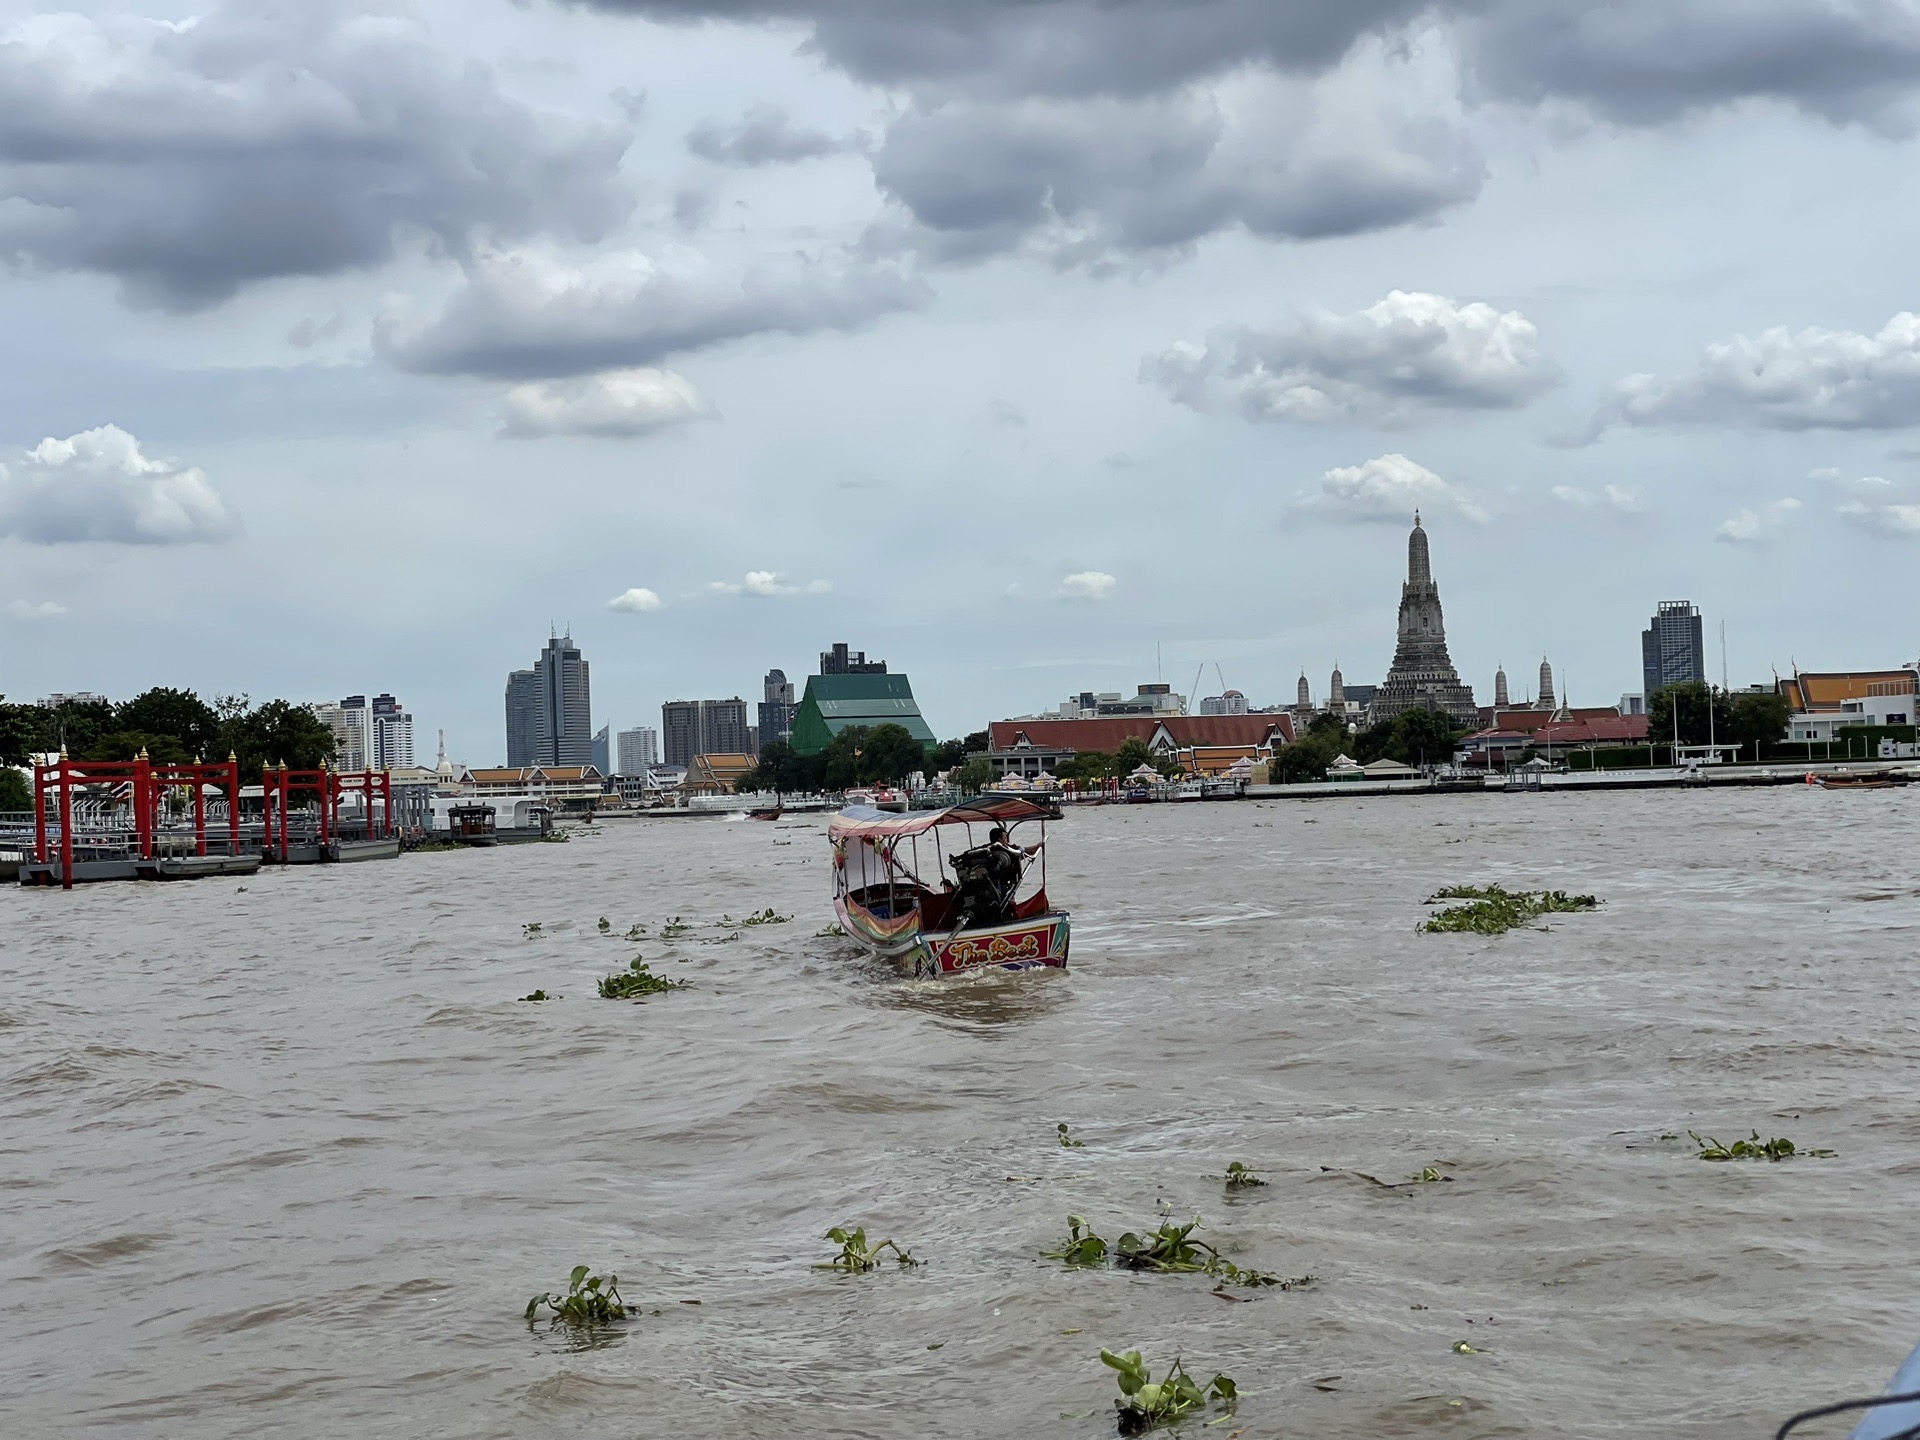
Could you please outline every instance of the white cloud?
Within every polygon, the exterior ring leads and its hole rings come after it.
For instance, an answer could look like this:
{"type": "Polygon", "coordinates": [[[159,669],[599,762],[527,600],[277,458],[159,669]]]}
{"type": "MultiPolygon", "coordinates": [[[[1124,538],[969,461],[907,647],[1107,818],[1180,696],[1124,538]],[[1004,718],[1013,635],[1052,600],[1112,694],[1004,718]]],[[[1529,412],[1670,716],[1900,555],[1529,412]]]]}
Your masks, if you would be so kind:
{"type": "Polygon", "coordinates": [[[839,138],[819,129],[798,124],[784,108],[761,103],[750,108],[732,125],[711,117],[700,122],[685,136],[688,149],[694,154],[725,165],[757,167],[801,161],[841,153],[858,147],[859,141],[839,138]]]}
{"type": "Polygon", "coordinates": [[[607,602],[607,608],[614,611],[629,613],[645,613],[657,611],[662,608],[662,602],[656,592],[642,587],[634,587],[627,590],[607,602]]]}
{"type": "Polygon", "coordinates": [[[1795,498],[1787,497],[1759,508],[1741,510],[1721,524],[1714,536],[1715,541],[1739,545],[1760,545],[1768,542],[1803,510],[1802,502],[1795,498]]]}
{"type": "Polygon", "coordinates": [[[802,584],[791,583],[782,573],[769,571],[749,571],[741,583],[718,581],[709,583],[707,589],[712,593],[748,596],[762,598],[782,598],[829,593],[833,588],[830,582],[818,579],[802,584]]]}
{"type": "Polygon", "coordinates": [[[83,542],[164,545],[225,541],[241,533],[239,521],[200,468],[183,468],[178,461],[148,459],[135,436],[111,424],[60,439],[46,438],[14,468],[0,466],[0,533],[36,544],[83,542]]]}
{"type": "Polygon", "coordinates": [[[65,607],[51,601],[34,603],[23,599],[14,599],[7,604],[7,613],[13,618],[31,621],[53,619],[64,616],[67,612],[65,607]]]}
{"type": "Polygon", "coordinates": [[[1340,522],[1409,523],[1416,510],[1453,514],[1477,524],[1489,519],[1487,512],[1465,491],[1403,455],[1394,452],[1352,467],[1337,467],[1324,473],[1319,491],[1301,493],[1291,508],[1340,522]]]}
{"type": "Polygon", "coordinates": [[[1920,503],[1915,503],[1915,486],[1897,485],[1881,477],[1864,477],[1848,482],[1839,481],[1837,470],[1814,471],[1814,477],[1835,484],[1848,498],[1838,505],[1836,512],[1848,524],[1872,534],[1892,538],[1920,537],[1920,503]]]}
{"type": "Polygon", "coordinates": [[[530,382],[512,387],[503,397],[501,435],[515,437],[566,435],[634,437],[677,425],[707,413],[703,399],[694,385],[678,373],[652,368],[631,368],[565,380],[530,382]]]}
{"type": "Polygon", "coordinates": [[[1517,409],[1558,383],[1558,370],[1539,348],[1537,329],[1524,315],[1475,302],[1462,306],[1443,296],[1396,290],[1369,308],[1349,315],[1312,312],[1266,329],[1226,326],[1211,333],[1204,344],[1183,342],[1143,362],[1141,378],[1159,383],[1175,400],[1201,410],[1228,403],[1249,420],[1404,424],[1431,410],[1517,409]]]}
{"type": "Polygon", "coordinates": [[[1821,428],[1866,430],[1906,428],[1920,423],[1920,315],[1901,311],[1875,335],[1808,327],[1794,333],[1777,326],[1751,338],[1743,334],[1707,347],[1692,373],[1674,378],[1638,373],[1619,382],[1591,425],[1590,437],[1615,423],[1636,426],[1707,424],[1791,431],[1821,428]]]}
{"type": "Polygon", "coordinates": [[[1059,598],[1094,601],[1103,601],[1110,597],[1118,583],[1116,577],[1105,572],[1090,570],[1067,575],[1061,581],[1057,593],[1059,598]]]}
{"type": "Polygon", "coordinates": [[[1644,509],[1641,497],[1636,493],[1612,484],[1605,484],[1597,494],[1573,486],[1557,485],[1551,488],[1550,494],[1561,502],[1579,509],[1596,509],[1624,515],[1641,513],[1644,509]]]}

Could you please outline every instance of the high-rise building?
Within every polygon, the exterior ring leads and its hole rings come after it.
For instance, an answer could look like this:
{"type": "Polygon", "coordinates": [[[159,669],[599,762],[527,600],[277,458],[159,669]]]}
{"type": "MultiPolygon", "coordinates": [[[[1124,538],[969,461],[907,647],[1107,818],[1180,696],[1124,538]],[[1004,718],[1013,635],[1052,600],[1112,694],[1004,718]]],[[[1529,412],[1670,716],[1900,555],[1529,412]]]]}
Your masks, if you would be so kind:
{"type": "Polygon", "coordinates": [[[510,671],[505,692],[507,767],[524,768],[537,764],[538,694],[535,670],[510,671]]]}
{"type": "Polygon", "coordinates": [[[1410,709],[1425,708],[1447,715],[1455,724],[1472,728],[1478,726],[1479,714],[1470,688],[1460,681],[1447,649],[1441,600],[1432,577],[1428,539],[1417,513],[1408,544],[1408,578],[1403,587],[1395,655],[1388,677],[1372,700],[1371,717],[1374,722],[1394,718],[1410,709]]]}
{"type": "Polygon", "coordinates": [[[1654,692],[1667,686],[1685,683],[1706,683],[1703,628],[1700,612],[1690,601],[1660,601],[1648,629],[1642,633],[1643,671],[1643,693],[1650,704],[1654,692]]]}
{"type": "Polygon", "coordinates": [[[726,700],[670,701],[662,706],[662,734],[666,764],[686,767],[700,754],[751,754],[752,739],[747,721],[747,704],[743,698],[735,697],[726,700]]]}
{"type": "Polygon", "coordinates": [[[757,709],[757,749],[775,740],[787,740],[790,736],[796,708],[795,688],[781,669],[771,669],[763,680],[763,699],[757,709]]]}
{"type": "Polygon", "coordinates": [[[887,664],[883,661],[868,662],[863,651],[850,653],[846,643],[836,643],[829,652],[821,652],[819,675],[887,674],[887,664]]]}
{"type": "Polygon", "coordinates": [[[617,733],[616,739],[618,767],[616,772],[623,776],[640,776],[659,763],[659,733],[649,727],[638,727],[617,733]]]}
{"type": "Polygon", "coordinates": [[[591,747],[593,765],[603,777],[612,773],[611,744],[611,731],[609,725],[603,727],[593,735],[591,747]]]}
{"type": "Polygon", "coordinates": [[[552,636],[534,666],[537,712],[535,765],[584,766],[593,763],[590,691],[590,667],[569,636],[552,636]]]}
{"type": "Polygon", "coordinates": [[[367,734],[369,763],[363,768],[383,770],[414,766],[413,717],[404,711],[395,697],[389,693],[374,697],[369,708],[369,721],[367,734]]]}

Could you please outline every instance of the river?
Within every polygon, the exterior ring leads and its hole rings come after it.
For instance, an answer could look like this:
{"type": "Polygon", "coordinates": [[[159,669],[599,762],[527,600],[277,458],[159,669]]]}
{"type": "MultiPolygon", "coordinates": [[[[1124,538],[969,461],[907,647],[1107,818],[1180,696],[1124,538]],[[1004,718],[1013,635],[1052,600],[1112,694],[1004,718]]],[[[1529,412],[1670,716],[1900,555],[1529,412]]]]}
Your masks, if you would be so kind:
{"type": "Polygon", "coordinates": [[[1243,1396],[1222,1437],[1767,1437],[1795,1409],[1879,1389],[1920,1333],[1910,1262],[1920,1250],[1920,928],[1907,793],[1783,789],[1105,807],[1051,826],[1050,890],[1075,916],[1068,973],[905,983],[832,936],[824,819],[619,821],[570,842],[180,884],[0,894],[0,1412],[8,1435],[470,1437],[1098,1437],[1114,1431],[1103,1344],[1234,1376],[1243,1396]],[[1079,1213],[1105,1235],[1156,1225],[1162,1211],[1191,1219],[1233,1260],[1313,1284],[1216,1296],[1207,1278],[1072,1270],[1040,1258],[1079,1213]],[[1436,886],[1485,882],[1597,893],[1604,908],[1495,938],[1417,932],[1436,886]],[[521,1318],[529,1295],[561,1286],[576,1262],[614,1271],[642,1314],[589,1347],[521,1318]],[[843,1222],[907,1245],[922,1265],[850,1277],[814,1268],[843,1222]],[[1838,1153],[1777,1163],[1702,1163],[1684,1132],[1731,1138],[1756,1130],[1838,1153]],[[690,986],[641,1004],[600,1001],[593,984],[635,954],[690,986]],[[1217,1177],[1238,1159],[1271,1183],[1231,1195],[1217,1177]],[[1386,1190],[1355,1172],[1397,1183],[1431,1165],[1447,1179],[1386,1190]],[[792,923],[721,928],[767,906],[792,923]]]}

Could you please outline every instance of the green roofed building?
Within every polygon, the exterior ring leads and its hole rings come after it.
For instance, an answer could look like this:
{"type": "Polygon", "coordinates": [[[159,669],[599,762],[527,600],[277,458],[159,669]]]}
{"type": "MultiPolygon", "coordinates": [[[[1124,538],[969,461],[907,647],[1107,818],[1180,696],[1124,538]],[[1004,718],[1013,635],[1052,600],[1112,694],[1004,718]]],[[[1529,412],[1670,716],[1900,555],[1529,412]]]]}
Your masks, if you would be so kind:
{"type": "Polygon", "coordinates": [[[864,673],[811,676],[793,722],[790,742],[797,755],[818,755],[838,733],[853,727],[871,728],[890,723],[901,726],[930,750],[939,743],[919,711],[907,678],[904,674],[864,673]]]}

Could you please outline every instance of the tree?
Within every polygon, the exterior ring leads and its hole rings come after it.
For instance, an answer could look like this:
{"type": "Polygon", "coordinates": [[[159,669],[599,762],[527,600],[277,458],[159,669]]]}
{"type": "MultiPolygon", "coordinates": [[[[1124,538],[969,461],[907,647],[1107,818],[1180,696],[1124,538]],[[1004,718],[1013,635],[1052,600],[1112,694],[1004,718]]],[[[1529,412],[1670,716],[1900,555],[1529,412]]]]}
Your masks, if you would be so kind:
{"type": "Polygon", "coordinates": [[[172,735],[133,730],[119,730],[95,740],[82,758],[93,760],[126,761],[136,759],[143,750],[150,761],[160,764],[179,764],[193,760],[196,752],[191,752],[172,735]]]}
{"type": "Polygon", "coordinates": [[[0,768],[0,812],[12,812],[29,811],[34,808],[31,788],[25,776],[10,764],[0,768]]]}
{"type": "Polygon", "coordinates": [[[965,762],[954,777],[954,784],[962,795],[976,795],[985,790],[992,782],[992,768],[985,759],[976,754],[965,762]]]}
{"type": "Polygon", "coordinates": [[[1728,709],[1724,738],[1743,747],[1740,758],[1749,758],[1757,763],[1766,759],[1772,747],[1784,741],[1789,727],[1789,707],[1785,698],[1777,694],[1750,694],[1733,697],[1728,709]]]}
{"type": "Polygon", "coordinates": [[[782,794],[815,792],[822,788],[820,756],[799,756],[787,740],[774,740],[763,746],[755,772],[736,783],[736,789],[765,790],[782,794]]]}
{"type": "Polygon", "coordinates": [[[925,747],[901,725],[885,723],[866,731],[860,746],[859,773],[863,783],[903,784],[912,772],[926,770],[928,762],[925,747]]]}
{"type": "Polygon", "coordinates": [[[1436,764],[1451,761],[1457,732],[1450,718],[1441,712],[1420,708],[1407,710],[1394,719],[1386,751],[1388,756],[1407,765],[1436,764]]]}
{"type": "Polygon", "coordinates": [[[1080,786],[1095,786],[1115,774],[1116,758],[1107,752],[1088,751],[1078,753],[1071,758],[1060,763],[1056,769],[1056,777],[1064,781],[1070,780],[1080,786]]]}
{"type": "Polygon", "coordinates": [[[820,753],[823,787],[832,790],[844,790],[854,787],[861,782],[859,751],[868,733],[867,727],[848,727],[833,737],[820,753]]]}
{"type": "Polygon", "coordinates": [[[227,751],[236,754],[243,775],[256,774],[266,766],[283,762],[291,769],[313,769],[335,758],[336,744],[334,733],[310,709],[274,699],[259,707],[230,714],[220,727],[211,758],[224,758],[227,751]]]}
{"type": "Polygon", "coordinates": [[[50,752],[65,747],[74,757],[89,754],[102,737],[116,729],[112,704],[103,700],[93,701],[70,701],[56,707],[41,708],[42,720],[35,748],[50,752]]]}
{"type": "Polygon", "coordinates": [[[191,691],[156,687],[114,708],[114,731],[171,737],[186,760],[199,755],[210,760],[217,758],[210,752],[218,742],[221,722],[214,710],[191,691]]]}
{"type": "Polygon", "coordinates": [[[46,750],[48,711],[36,705],[0,703],[0,764],[19,765],[27,763],[31,755],[46,750]]]}
{"type": "Polygon", "coordinates": [[[1699,682],[1686,682],[1661,688],[1648,697],[1649,739],[1656,746],[1709,744],[1709,703],[1714,705],[1716,721],[1725,723],[1724,701],[1714,702],[1707,686],[1699,682]]]}

